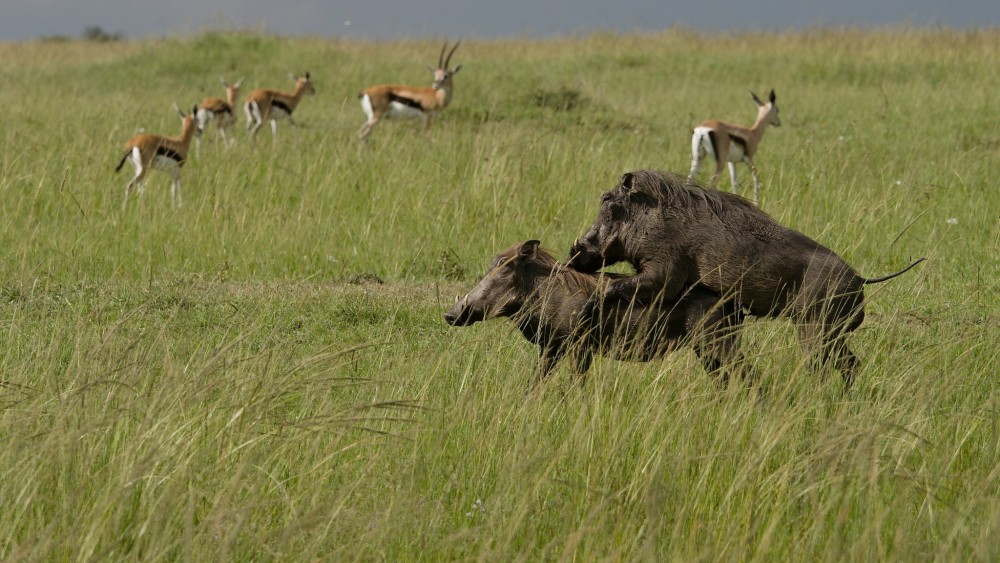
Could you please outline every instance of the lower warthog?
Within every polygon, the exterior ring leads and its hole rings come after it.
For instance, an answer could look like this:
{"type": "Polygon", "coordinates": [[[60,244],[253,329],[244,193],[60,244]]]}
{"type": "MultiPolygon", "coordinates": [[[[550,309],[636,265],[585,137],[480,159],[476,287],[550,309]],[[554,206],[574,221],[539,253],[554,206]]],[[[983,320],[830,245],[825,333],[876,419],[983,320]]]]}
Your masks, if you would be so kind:
{"type": "Polygon", "coordinates": [[[742,312],[714,292],[695,286],[680,294],[675,300],[654,305],[634,307],[624,302],[606,310],[599,321],[584,331],[579,323],[579,310],[607,279],[613,279],[615,275],[582,273],[557,262],[550,254],[539,248],[539,241],[531,240],[513,246],[496,256],[483,279],[443,316],[451,326],[467,326],[483,320],[500,317],[510,317],[528,340],[540,346],[540,363],[532,385],[546,376],[565,355],[570,355],[576,373],[588,371],[595,352],[619,359],[649,361],[683,344],[691,344],[708,372],[721,372],[725,383],[729,367],[743,368],[743,359],[739,347],[739,326],[742,321],[742,312]]]}
{"type": "Polygon", "coordinates": [[[789,315],[799,324],[800,341],[807,350],[818,350],[822,363],[830,361],[841,371],[846,385],[851,386],[858,361],[845,342],[846,336],[860,326],[864,317],[863,285],[888,280],[908,270],[924,259],[916,260],[901,271],[879,278],[862,278],[834,252],[801,233],[783,226],[746,200],[735,195],[688,185],[684,178],[671,173],[643,170],[624,174],[617,186],[603,195],[597,219],[584,236],[573,243],[568,264],[580,270],[593,272],[606,265],[624,261],[632,263],[637,275],[613,281],[583,309],[582,316],[592,318],[602,301],[676,299],[685,287],[699,283],[720,294],[733,297],[738,306],[757,316],[789,315]]]}

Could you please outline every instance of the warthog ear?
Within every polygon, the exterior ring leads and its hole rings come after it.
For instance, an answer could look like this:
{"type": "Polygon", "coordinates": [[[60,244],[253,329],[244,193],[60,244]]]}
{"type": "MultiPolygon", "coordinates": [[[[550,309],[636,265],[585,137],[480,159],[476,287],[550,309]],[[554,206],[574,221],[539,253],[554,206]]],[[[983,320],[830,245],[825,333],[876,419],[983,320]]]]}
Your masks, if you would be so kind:
{"type": "Polygon", "coordinates": [[[770,92],[769,96],[769,100],[772,104],[775,103],[776,100],[776,96],[774,91],[773,88],[770,92]]]}
{"type": "Polygon", "coordinates": [[[518,250],[518,257],[523,258],[533,258],[536,254],[541,241],[535,240],[530,240],[521,244],[518,250]]]}
{"type": "Polygon", "coordinates": [[[621,177],[620,185],[626,193],[633,189],[634,179],[634,174],[631,172],[627,172],[621,177]]]}

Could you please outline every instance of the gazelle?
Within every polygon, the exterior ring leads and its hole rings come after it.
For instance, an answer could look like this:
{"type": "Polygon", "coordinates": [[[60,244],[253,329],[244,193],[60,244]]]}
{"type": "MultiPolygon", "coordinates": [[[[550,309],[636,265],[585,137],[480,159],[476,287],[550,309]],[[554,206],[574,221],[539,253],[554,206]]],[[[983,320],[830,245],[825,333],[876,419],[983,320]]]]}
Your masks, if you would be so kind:
{"type": "Polygon", "coordinates": [[[126,151],[115,169],[117,173],[122,167],[126,160],[130,160],[135,170],[135,174],[126,187],[122,206],[124,210],[130,193],[135,186],[141,193],[146,175],[151,168],[167,171],[172,175],[171,200],[172,205],[182,206],[180,169],[185,163],[191,140],[196,128],[195,117],[198,107],[193,105],[191,114],[185,114],[174,103],[174,107],[182,121],[182,131],[180,136],[166,136],[151,134],[140,134],[128,140],[125,144],[126,151]]]}
{"type": "Polygon", "coordinates": [[[756,152],[765,130],[768,125],[780,126],[779,111],[775,102],[775,92],[771,90],[768,103],[764,103],[751,91],[751,96],[758,109],[757,119],[752,127],[748,128],[715,120],[705,121],[694,129],[692,139],[692,162],[688,182],[692,181],[698,170],[701,161],[707,153],[715,159],[716,166],[710,182],[711,187],[715,187],[722,170],[724,162],[728,162],[731,179],[731,190],[735,193],[737,189],[736,163],[743,162],[750,167],[754,185],[753,203],[758,203],[758,171],[752,160],[756,152]]]}
{"type": "Polygon", "coordinates": [[[247,127],[252,141],[256,134],[266,119],[270,121],[273,140],[277,140],[277,119],[288,119],[292,125],[297,125],[292,118],[293,113],[305,93],[315,96],[315,90],[310,78],[310,73],[306,72],[303,76],[290,75],[295,82],[295,90],[290,94],[268,89],[257,89],[250,92],[247,97],[244,105],[244,109],[247,119],[247,127]]]}
{"type": "Polygon", "coordinates": [[[419,87],[400,85],[378,85],[367,88],[359,93],[362,108],[368,118],[358,132],[358,137],[364,140],[379,121],[384,118],[422,118],[425,134],[429,129],[432,117],[449,105],[452,96],[453,76],[460,71],[462,65],[449,69],[450,59],[462,40],[458,40],[445,57],[447,41],[443,44],[436,69],[429,68],[434,74],[433,87],[419,87]]]}
{"type": "Polygon", "coordinates": [[[196,117],[198,128],[196,140],[196,147],[200,148],[200,137],[209,123],[213,123],[225,143],[235,142],[235,134],[230,139],[225,132],[236,122],[234,113],[240,88],[243,82],[243,78],[232,84],[228,83],[224,78],[220,78],[221,83],[226,89],[226,99],[215,97],[205,98],[198,107],[196,117]]]}

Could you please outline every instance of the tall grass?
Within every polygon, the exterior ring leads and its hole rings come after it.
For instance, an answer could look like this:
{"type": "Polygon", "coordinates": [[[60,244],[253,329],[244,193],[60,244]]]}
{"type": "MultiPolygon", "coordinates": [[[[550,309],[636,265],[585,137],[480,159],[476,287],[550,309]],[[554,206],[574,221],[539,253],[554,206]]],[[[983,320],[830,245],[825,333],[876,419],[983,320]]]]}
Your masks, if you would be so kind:
{"type": "Polygon", "coordinates": [[[424,137],[414,122],[381,123],[363,148],[353,138],[363,119],[356,92],[376,82],[427,83],[439,41],[367,42],[222,33],[138,43],[34,42],[0,45],[0,105],[8,110],[0,150],[0,558],[15,560],[318,560],[565,559],[689,560],[996,559],[1000,554],[1000,408],[997,397],[1000,254],[1000,199],[992,175],[1000,150],[997,64],[1000,36],[996,31],[814,29],[794,33],[711,36],[675,29],[652,35],[594,35],[554,40],[462,41],[453,102],[424,137]],[[837,374],[811,371],[789,323],[765,319],[748,323],[744,345],[771,389],[763,403],[738,389],[718,390],[689,351],[647,365],[598,360],[581,387],[561,369],[533,395],[524,392],[538,353],[505,321],[449,330],[440,318],[451,297],[474,283],[493,252],[532,237],[559,253],[595,218],[599,195],[627,169],[649,167],[688,171],[690,126],[709,117],[747,123],[755,115],[746,90],[776,90],[784,126],[769,130],[760,148],[763,209],[835,250],[864,275],[882,275],[926,254],[930,260],[904,277],[870,289],[867,322],[851,339],[863,365],[854,390],[844,395],[837,374]],[[124,140],[139,130],[175,134],[180,125],[171,107],[222,94],[217,77],[246,78],[245,87],[291,88],[288,72],[311,71],[317,91],[296,110],[300,129],[281,124],[276,145],[263,133],[253,148],[242,134],[231,151],[207,138],[184,169],[184,208],[170,209],[167,175],[153,174],[143,195],[120,207],[129,172],[114,174],[124,140]]]}

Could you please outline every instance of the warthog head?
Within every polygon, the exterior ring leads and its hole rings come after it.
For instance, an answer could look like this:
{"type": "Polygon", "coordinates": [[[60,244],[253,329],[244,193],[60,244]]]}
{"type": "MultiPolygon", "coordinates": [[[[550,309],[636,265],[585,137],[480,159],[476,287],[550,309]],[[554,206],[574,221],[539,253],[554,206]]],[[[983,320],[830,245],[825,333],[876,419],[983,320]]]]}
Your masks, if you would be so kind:
{"type": "Polygon", "coordinates": [[[538,280],[550,276],[553,269],[538,259],[540,241],[530,240],[513,246],[494,257],[488,271],[479,283],[467,294],[459,299],[443,317],[451,326],[467,326],[483,320],[499,317],[508,317],[517,313],[534,290],[538,280]]]}
{"type": "Polygon", "coordinates": [[[610,265],[629,259],[626,243],[630,236],[634,219],[656,208],[655,198],[649,194],[633,189],[633,173],[626,173],[616,187],[602,195],[600,209],[596,220],[584,235],[576,240],[571,248],[568,265],[582,272],[593,272],[606,265],[610,265]]]}

